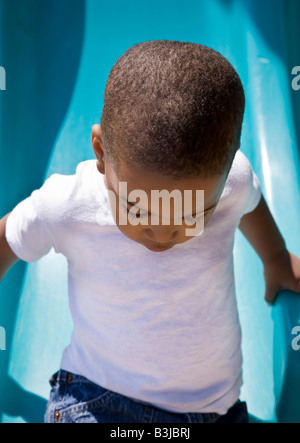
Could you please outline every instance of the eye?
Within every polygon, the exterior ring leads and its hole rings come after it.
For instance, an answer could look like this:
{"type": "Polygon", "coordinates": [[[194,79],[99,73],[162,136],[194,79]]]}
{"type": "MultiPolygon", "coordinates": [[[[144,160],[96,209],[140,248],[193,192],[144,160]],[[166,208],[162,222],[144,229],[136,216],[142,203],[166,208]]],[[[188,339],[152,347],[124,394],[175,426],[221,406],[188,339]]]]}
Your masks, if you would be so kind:
{"type": "Polygon", "coordinates": [[[125,213],[126,212],[128,216],[128,217],[132,219],[136,219],[143,218],[147,216],[147,213],[143,211],[140,210],[136,213],[135,213],[129,209],[129,208],[124,205],[121,206],[125,213]]]}
{"type": "Polygon", "coordinates": [[[147,216],[147,213],[140,210],[136,213],[132,212],[131,210],[127,208],[127,213],[130,218],[134,219],[139,218],[137,219],[143,218],[147,216]]]}
{"type": "Polygon", "coordinates": [[[208,213],[206,212],[207,213],[203,213],[196,217],[197,216],[187,216],[183,219],[189,223],[196,223],[204,219],[205,217],[208,213]]]}

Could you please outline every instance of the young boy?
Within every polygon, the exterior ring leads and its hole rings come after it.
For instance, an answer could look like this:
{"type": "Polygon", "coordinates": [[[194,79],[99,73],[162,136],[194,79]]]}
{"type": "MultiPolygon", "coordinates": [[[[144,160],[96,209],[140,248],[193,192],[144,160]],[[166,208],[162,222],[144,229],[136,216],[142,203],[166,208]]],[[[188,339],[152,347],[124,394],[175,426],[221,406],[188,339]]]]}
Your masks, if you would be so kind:
{"type": "Polygon", "coordinates": [[[239,77],[229,62],[217,52],[202,45],[172,41],[149,41],[130,48],[115,64],[107,81],[101,125],[92,128],[92,145],[97,160],[80,163],[74,176],[54,175],[38,190],[0,221],[0,278],[19,259],[34,263],[53,247],[67,258],[69,270],[69,295],[74,327],[71,343],[64,352],[60,371],[51,378],[52,391],[45,418],[45,422],[153,422],[157,423],[220,422],[248,422],[247,407],[239,399],[242,376],[241,335],[235,296],[233,265],[234,231],[239,227],[263,260],[266,285],[266,300],[272,304],[278,291],[285,288],[299,292],[300,259],[286,250],[284,241],[261,194],[258,180],[245,156],[239,149],[245,101],[243,88],[239,77]],[[172,198],[159,200],[154,190],[172,198]],[[169,213],[165,217],[166,199],[169,204],[169,213]]]}

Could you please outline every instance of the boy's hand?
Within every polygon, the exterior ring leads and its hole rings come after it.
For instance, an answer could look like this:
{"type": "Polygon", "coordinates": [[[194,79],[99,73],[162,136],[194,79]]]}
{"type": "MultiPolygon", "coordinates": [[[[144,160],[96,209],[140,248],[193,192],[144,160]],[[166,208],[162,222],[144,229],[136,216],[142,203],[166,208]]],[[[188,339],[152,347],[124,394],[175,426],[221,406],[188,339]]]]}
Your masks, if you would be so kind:
{"type": "Polygon", "coordinates": [[[300,258],[284,249],[272,259],[264,261],[264,275],[266,287],[265,298],[268,304],[273,304],[279,291],[286,289],[296,292],[300,294],[300,258]]]}
{"type": "Polygon", "coordinates": [[[296,292],[300,294],[300,258],[286,250],[285,242],[276,224],[265,200],[263,196],[255,210],[244,215],[241,220],[239,227],[241,231],[248,240],[260,257],[264,266],[264,274],[266,286],[265,297],[266,301],[271,305],[274,301],[279,291],[287,289],[296,292]]]}

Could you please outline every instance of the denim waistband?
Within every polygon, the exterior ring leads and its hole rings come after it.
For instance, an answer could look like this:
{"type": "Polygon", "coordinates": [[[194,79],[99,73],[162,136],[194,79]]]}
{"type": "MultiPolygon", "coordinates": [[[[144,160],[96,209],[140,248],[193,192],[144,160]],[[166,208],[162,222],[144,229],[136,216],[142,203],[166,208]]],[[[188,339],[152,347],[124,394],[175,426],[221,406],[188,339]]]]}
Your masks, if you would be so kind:
{"type": "MultiPolygon", "coordinates": [[[[150,404],[147,404],[138,400],[132,398],[126,397],[121,394],[110,391],[92,382],[85,377],[80,375],[75,374],[64,370],[60,370],[52,376],[49,381],[52,388],[54,388],[64,383],[68,385],[72,385],[76,383],[82,383],[87,384],[87,390],[89,384],[97,387],[107,391],[112,396],[116,399],[120,399],[124,404],[127,402],[129,406],[127,407],[131,407],[129,402],[134,402],[131,405],[136,404],[136,408],[144,408],[145,410],[142,415],[145,416],[146,411],[148,415],[153,417],[156,413],[157,416],[163,416],[167,415],[175,417],[175,416],[188,418],[188,422],[192,423],[196,423],[215,422],[218,418],[223,417],[216,413],[178,413],[167,411],[150,404]]],[[[233,407],[233,408],[242,403],[238,400],[233,407]]]]}
{"type": "Polygon", "coordinates": [[[62,382],[70,383],[75,382],[82,382],[93,383],[86,378],[86,377],[68,372],[63,370],[59,370],[61,371],[56,372],[50,379],[49,381],[51,386],[55,387],[57,383],[62,382]]]}

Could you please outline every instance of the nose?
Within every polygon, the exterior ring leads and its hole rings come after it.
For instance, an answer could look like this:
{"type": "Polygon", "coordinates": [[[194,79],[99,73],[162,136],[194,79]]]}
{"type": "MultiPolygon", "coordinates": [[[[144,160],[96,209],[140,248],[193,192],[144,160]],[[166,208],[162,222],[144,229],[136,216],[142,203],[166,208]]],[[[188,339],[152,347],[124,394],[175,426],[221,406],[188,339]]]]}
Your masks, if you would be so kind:
{"type": "Polygon", "coordinates": [[[175,241],[178,236],[178,230],[170,227],[171,226],[157,226],[149,228],[145,229],[145,234],[146,238],[159,243],[169,243],[175,241]]]}

